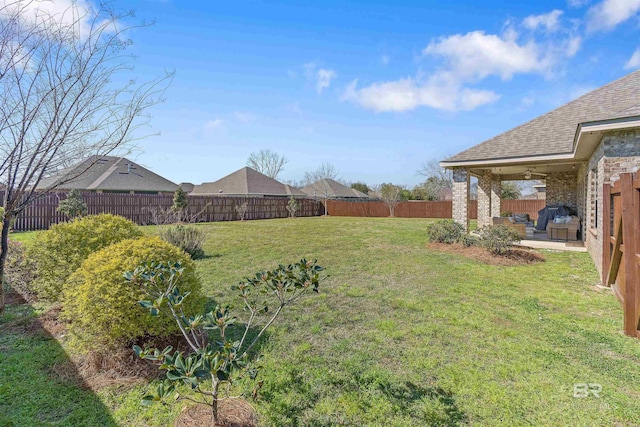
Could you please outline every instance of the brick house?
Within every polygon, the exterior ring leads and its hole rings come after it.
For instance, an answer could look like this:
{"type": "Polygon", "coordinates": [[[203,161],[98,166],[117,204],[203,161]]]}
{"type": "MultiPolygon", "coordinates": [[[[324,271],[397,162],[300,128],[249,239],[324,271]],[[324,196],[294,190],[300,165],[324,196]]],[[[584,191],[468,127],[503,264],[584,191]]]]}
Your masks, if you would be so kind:
{"type": "Polygon", "coordinates": [[[490,225],[493,217],[500,215],[501,181],[538,179],[545,181],[547,204],[561,204],[574,208],[581,220],[581,238],[599,271],[602,273],[603,221],[610,219],[610,213],[602,213],[603,185],[608,183],[620,173],[638,169],[640,165],[640,71],[635,71],[537,118],[470,148],[441,162],[441,166],[453,170],[453,218],[468,228],[469,184],[470,175],[478,178],[478,226],[490,225]]]}

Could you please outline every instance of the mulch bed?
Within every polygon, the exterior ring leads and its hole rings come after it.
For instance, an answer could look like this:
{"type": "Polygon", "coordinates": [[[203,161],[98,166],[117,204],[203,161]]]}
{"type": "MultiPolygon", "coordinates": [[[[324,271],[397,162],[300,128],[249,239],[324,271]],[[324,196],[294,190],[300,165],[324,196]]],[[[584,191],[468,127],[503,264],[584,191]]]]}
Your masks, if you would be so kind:
{"type": "MultiPolygon", "coordinates": [[[[246,400],[238,399],[226,399],[221,402],[219,408],[218,423],[214,426],[219,427],[256,427],[258,424],[258,418],[254,409],[246,400]]],[[[211,407],[203,405],[192,405],[185,408],[175,421],[174,427],[208,427],[212,425],[211,407]]]]}
{"type": "MultiPolygon", "coordinates": [[[[91,351],[85,354],[76,354],[62,362],[56,363],[49,367],[49,378],[58,379],[85,389],[98,390],[108,386],[128,387],[161,377],[162,373],[155,364],[137,357],[131,347],[129,345],[106,352],[91,351]]],[[[60,341],[64,339],[67,332],[66,323],[58,319],[62,310],[60,305],[55,305],[39,316],[20,318],[4,325],[7,331],[12,331],[50,338],[60,341]]],[[[5,301],[8,306],[19,306],[29,303],[19,294],[10,290],[5,297],[5,301]]],[[[170,345],[179,350],[187,349],[177,335],[163,340],[163,342],[156,343],[160,349],[170,345]]],[[[144,347],[144,342],[138,343],[144,347]]]]}
{"type": "Polygon", "coordinates": [[[504,266],[527,265],[545,261],[545,258],[540,254],[532,250],[523,248],[513,248],[503,255],[493,255],[485,248],[474,246],[468,247],[458,244],[430,243],[426,247],[442,252],[445,252],[466,257],[486,264],[504,266]]]}

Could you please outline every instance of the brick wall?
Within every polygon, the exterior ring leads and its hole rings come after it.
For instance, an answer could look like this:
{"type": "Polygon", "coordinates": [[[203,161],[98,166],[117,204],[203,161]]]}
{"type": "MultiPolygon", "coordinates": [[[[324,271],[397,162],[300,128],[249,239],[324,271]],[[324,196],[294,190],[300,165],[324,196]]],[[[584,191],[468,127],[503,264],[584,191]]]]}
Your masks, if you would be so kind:
{"type": "Polygon", "coordinates": [[[547,174],[546,179],[546,198],[547,204],[562,204],[576,208],[578,199],[577,188],[577,171],[573,171],[571,172],[556,172],[547,174]]]}
{"type": "Polygon", "coordinates": [[[462,168],[453,169],[453,219],[464,226],[467,231],[469,224],[467,209],[469,202],[469,174],[467,170],[462,168]]]}
{"type": "Polygon", "coordinates": [[[583,227],[585,244],[594,262],[599,273],[602,274],[602,245],[603,237],[602,230],[604,221],[611,221],[611,214],[602,212],[603,194],[603,185],[610,182],[611,178],[623,172],[628,172],[640,166],[640,129],[632,129],[633,130],[616,131],[605,134],[590,159],[585,169],[587,177],[584,182],[586,195],[585,200],[583,227]]]}

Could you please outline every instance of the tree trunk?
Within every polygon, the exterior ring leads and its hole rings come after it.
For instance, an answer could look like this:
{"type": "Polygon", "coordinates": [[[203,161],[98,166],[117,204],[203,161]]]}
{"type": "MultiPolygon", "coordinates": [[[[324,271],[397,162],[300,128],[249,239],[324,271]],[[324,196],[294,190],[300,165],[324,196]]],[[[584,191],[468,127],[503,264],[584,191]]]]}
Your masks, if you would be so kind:
{"type": "Polygon", "coordinates": [[[5,214],[2,220],[2,230],[0,240],[0,313],[4,313],[5,303],[4,281],[5,273],[5,268],[6,260],[8,253],[8,237],[11,217],[5,213],[5,214]]]}

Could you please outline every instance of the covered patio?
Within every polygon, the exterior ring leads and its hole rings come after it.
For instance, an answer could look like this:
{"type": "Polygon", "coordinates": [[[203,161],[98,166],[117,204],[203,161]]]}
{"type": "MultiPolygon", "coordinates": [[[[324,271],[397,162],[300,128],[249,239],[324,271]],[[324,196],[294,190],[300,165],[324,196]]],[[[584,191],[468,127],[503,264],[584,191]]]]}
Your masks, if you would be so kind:
{"type": "Polygon", "coordinates": [[[606,211],[610,201],[604,199],[604,187],[617,179],[620,173],[637,171],[640,166],[640,71],[636,71],[582,96],[556,109],[461,152],[441,163],[442,167],[453,170],[453,219],[469,229],[468,215],[471,177],[478,177],[478,227],[492,225],[494,217],[500,216],[500,201],[502,182],[513,180],[540,180],[546,183],[546,206],[554,205],[567,208],[571,215],[550,210],[547,218],[555,219],[550,228],[556,229],[554,235],[525,236],[525,240],[538,241],[567,237],[557,230],[566,229],[566,234],[576,232],[575,237],[585,245],[599,271],[603,272],[604,246],[604,231],[611,220],[611,212],[606,211]]]}
{"type": "MultiPolygon", "coordinates": [[[[539,180],[546,184],[546,204],[566,206],[576,211],[581,218],[585,208],[581,202],[582,192],[580,182],[581,173],[585,168],[585,162],[565,161],[530,162],[524,160],[500,161],[488,162],[453,168],[453,218],[464,225],[468,230],[468,208],[470,199],[471,177],[476,177],[478,181],[478,192],[477,196],[478,210],[478,227],[488,226],[494,223],[493,219],[501,216],[501,204],[502,182],[509,181],[539,180]]],[[[527,230],[527,240],[552,240],[552,236],[547,236],[545,228],[541,230],[527,230]]],[[[512,212],[516,214],[525,212],[512,212]]]]}

